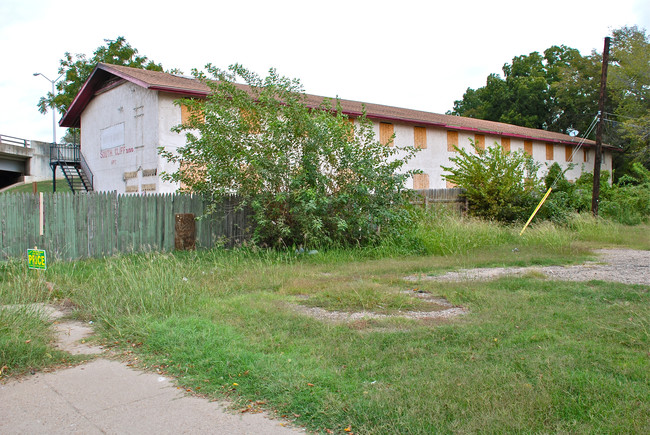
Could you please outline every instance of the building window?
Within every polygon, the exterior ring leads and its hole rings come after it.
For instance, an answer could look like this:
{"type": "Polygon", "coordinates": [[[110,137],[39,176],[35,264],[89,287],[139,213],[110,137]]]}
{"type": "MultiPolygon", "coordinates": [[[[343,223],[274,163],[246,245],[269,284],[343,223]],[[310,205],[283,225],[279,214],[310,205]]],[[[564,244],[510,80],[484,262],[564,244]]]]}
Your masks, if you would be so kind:
{"type": "Polygon", "coordinates": [[[546,160],[553,160],[554,158],[554,145],[551,143],[546,143],[546,160]]]}
{"type": "Polygon", "coordinates": [[[458,132],[456,131],[447,131],[447,148],[449,152],[455,152],[454,146],[459,147],[458,132]]]}
{"type": "Polygon", "coordinates": [[[184,126],[185,125],[189,124],[192,120],[192,115],[200,116],[202,115],[203,120],[205,119],[205,115],[202,109],[197,109],[194,113],[189,107],[185,105],[180,105],[181,111],[181,122],[184,126]]]}
{"type": "Polygon", "coordinates": [[[414,174],[413,177],[413,189],[429,189],[429,175],[424,173],[420,173],[422,174],[414,174]]]}
{"type": "Polygon", "coordinates": [[[350,117],[347,118],[348,126],[348,132],[347,136],[350,141],[354,140],[355,132],[355,123],[354,118],[350,117]]]}
{"type": "Polygon", "coordinates": [[[572,162],[573,146],[569,145],[566,145],[565,150],[565,158],[566,162],[572,162]]]}
{"type": "Polygon", "coordinates": [[[504,137],[502,138],[501,139],[501,145],[504,152],[510,152],[511,148],[510,138],[504,137]]]}
{"type": "Polygon", "coordinates": [[[380,125],[380,143],[386,145],[393,147],[394,142],[392,137],[394,133],[394,128],[393,124],[381,122],[380,125]]]}
{"type": "Polygon", "coordinates": [[[187,106],[186,105],[182,105],[180,106],[181,110],[181,123],[183,124],[187,124],[189,121],[190,116],[190,112],[187,106]]]}
{"type": "Polygon", "coordinates": [[[483,150],[485,149],[485,135],[481,134],[475,134],[475,144],[478,149],[483,150]]]}
{"type": "Polygon", "coordinates": [[[424,127],[416,127],[418,126],[414,127],[414,144],[415,148],[420,149],[426,149],[427,147],[427,141],[426,128],[424,127]]]}
{"type": "Polygon", "coordinates": [[[588,162],[589,161],[589,157],[588,150],[583,148],[583,160],[584,162],[588,162]]]}
{"type": "Polygon", "coordinates": [[[529,140],[525,140],[524,143],[524,152],[530,156],[531,158],[533,154],[533,142],[529,140]]]}

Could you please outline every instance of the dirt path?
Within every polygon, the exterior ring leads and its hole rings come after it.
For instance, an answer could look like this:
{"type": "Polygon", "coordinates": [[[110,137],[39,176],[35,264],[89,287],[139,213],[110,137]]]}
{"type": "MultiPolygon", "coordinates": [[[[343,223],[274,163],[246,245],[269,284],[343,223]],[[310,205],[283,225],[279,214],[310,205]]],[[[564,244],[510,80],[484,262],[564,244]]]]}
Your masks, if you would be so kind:
{"type": "Polygon", "coordinates": [[[533,272],[544,274],[548,279],[559,280],[584,281],[597,280],[630,284],[650,285],[650,251],[643,251],[623,249],[605,249],[594,251],[600,258],[595,262],[589,262],[581,265],[563,266],[528,267],[490,268],[464,269],[435,276],[410,276],[405,279],[411,281],[425,280],[448,281],[477,280],[492,279],[508,275],[522,275],[533,272]]]}

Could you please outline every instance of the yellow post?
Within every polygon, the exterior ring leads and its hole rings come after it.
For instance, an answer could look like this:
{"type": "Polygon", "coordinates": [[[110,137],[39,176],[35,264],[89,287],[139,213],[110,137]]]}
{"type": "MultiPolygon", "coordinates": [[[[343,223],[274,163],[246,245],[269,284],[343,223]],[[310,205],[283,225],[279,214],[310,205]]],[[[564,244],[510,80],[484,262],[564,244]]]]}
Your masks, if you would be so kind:
{"type": "Polygon", "coordinates": [[[536,214],[547,198],[551,192],[552,191],[552,187],[548,189],[548,190],[530,217],[521,231],[519,235],[521,236],[536,214]]]}

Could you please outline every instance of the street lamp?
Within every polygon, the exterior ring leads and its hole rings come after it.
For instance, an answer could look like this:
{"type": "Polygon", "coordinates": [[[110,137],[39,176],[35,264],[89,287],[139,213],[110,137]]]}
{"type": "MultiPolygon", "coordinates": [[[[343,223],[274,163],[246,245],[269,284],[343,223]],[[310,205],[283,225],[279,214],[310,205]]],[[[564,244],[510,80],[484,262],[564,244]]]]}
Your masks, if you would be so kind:
{"type": "MultiPolygon", "coordinates": [[[[53,80],[51,80],[43,74],[41,73],[35,73],[32,75],[37,76],[41,76],[50,82],[52,86],[52,98],[54,98],[55,94],[55,83],[61,78],[63,74],[60,75],[57,79],[53,80]]],[[[53,125],[53,144],[56,145],[56,109],[54,105],[54,102],[52,102],[53,125]]]]}

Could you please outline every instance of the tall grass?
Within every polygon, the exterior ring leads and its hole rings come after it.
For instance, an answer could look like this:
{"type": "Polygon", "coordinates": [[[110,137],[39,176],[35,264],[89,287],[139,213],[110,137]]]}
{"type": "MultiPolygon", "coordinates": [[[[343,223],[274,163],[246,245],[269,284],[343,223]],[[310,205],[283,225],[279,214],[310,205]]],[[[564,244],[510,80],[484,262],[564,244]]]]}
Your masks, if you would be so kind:
{"type": "Polygon", "coordinates": [[[51,365],[60,364],[70,360],[70,356],[64,352],[53,349],[51,343],[53,338],[53,334],[50,328],[51,323],[43,311],[34,306],[26,305],[6,305],[0,309],[0,380],[3,375],[21,373],[31,369],[37,369],[51,365]]]}

